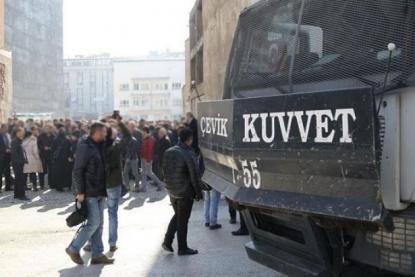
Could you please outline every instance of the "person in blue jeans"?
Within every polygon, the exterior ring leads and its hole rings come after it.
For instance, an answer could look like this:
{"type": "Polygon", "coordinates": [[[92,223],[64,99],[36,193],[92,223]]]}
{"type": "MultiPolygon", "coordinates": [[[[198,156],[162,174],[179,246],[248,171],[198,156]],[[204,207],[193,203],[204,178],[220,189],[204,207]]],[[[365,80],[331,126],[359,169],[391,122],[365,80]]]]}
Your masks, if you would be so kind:
{"type": "Polygon", "coordinates": [[[84,244],[89,240],[91,243],[91,249],[92,253],[91,264],[111,264],[115,261],[104,255],[104,249],[102,241],[103,221],[104,221],[103,212],[105,205],[105,199],[107,195],[106,186],[106,167],[104,159],[106,150],[107,126],[101,123],[93,123],[90,129],[90,135],[82,140],[76,150],[76,157],[73,172],[73,182],[77,201],[86,203],[87,209],[87,223],[77,234],[65,251],[73,262],[80,265],[85,264],[79,253],[84,244]]]}
{"type": "MultiPolygon", "coordinates": [[[[79,252],[83,245],[89,241],[92,254],[91,257],[92,257],[91,264],[98,264],[97,259],[103,256],[104,248],[102,240],[103,227],[103,223],[104,219],[103,213],[105,206],[105,197],[88,197],[84,200],[87,206],[88,215],[87,223],[80,231],[71,243],[67,250],[67,253],[79,253],[79,252]]],[[[83,264],[82,259],[77,261],[73,261],[78,264],[83,264]]]]}
{"type": "MultiPolygon", "coordinates": [[[[117,245],[118,237],[118,209],[120,200],[122,196],[123,172],[121,164],[122,155],[127,149],[129,147],[132,135],[125,125],[121,122],[113,122],[108,134],[106,141],[107,145],[105,155],[105,160],[107,172],[106,179],[107,203],[109,222],[109,241],[110,251],[114,252],[118,249],[117,245]],[[117,137],[118,132],[117,129],[121,130],[121,139],[117,137]]],[[[92,240],[88,245],[84,247],[84,251],[89,252],[93,250],[91,246],[92,244],[92,240]]]]}
{"type": "Polygon", "coordinates": [[[204,191],[204,208],[205,226],[210,228],[210,230],[214,230],[219,229],[223,226],[222,225],[217,223],[219,204],[221,196],[221,193],[213,189],[209,191],[204,191]]]}

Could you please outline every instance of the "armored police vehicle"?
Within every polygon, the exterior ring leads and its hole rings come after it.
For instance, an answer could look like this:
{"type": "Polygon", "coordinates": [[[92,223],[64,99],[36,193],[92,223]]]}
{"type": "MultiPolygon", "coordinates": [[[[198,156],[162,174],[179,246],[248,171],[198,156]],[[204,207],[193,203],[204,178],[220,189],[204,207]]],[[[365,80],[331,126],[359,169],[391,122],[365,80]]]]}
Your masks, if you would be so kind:
{"type": "Polygon", "coordinates": [[[340,276],[346,266],[356,262],[397,273],[415,276],[415,150],[415,0],[263,0],[248,8],[241,14],[228,64],[223,100],[199,103],[198,109],[200,145],[206,161],[205,181],[228,197],[242,208],[252,239],[245,247],[251,259],[292,276],[340,276]]]}

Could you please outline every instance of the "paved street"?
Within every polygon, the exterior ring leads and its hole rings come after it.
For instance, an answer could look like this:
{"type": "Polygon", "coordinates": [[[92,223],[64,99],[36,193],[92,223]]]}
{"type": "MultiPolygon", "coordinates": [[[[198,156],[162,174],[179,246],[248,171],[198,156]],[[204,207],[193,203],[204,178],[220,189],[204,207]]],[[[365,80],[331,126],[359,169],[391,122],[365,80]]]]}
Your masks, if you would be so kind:
{"type": "MultiPolygon", "coordinates": [[[[172,213],[166,194],[153,191],[145,194],[135,194],[128,198],[124,199],[120,209],[119,250],[115,255],[116,261],[114,265],[105,267],[99,266],[75,266],[64,253],[64,249],[73,237],[77,228],[69,229],[65,224],[65,218],[72,210],[72,196],[68,193],[59,194],[53,191],[46,191],[37,193],[31,192],[27,194],[34,200],[28,203],[13,200],[12,194],[4,191],[0,196],[0,277],[57,276],[67,277],[82,276],[179,276],[280,276],[274,272],[249,260],[246,255],[243,246],[249,237],[238,238],[232,237],[230,232],[238,227],[229,225],[226,203],[222,202],[220,212],[220,222],[224,225],[223,229],[215,231],[208,230],[203,226],[202,207],[200,203],[196,204],[193,212],[189,229],[189,245],[199,250],[200,254],[192,257],[181,257],[163,252],[160,247],[164,233],[172,213]]],[[[107,241],[107,227],[105,226],[104,242],[107,241]]],[[[83,255],[84,260],[89,260],[89,255],[83,255]]]]}

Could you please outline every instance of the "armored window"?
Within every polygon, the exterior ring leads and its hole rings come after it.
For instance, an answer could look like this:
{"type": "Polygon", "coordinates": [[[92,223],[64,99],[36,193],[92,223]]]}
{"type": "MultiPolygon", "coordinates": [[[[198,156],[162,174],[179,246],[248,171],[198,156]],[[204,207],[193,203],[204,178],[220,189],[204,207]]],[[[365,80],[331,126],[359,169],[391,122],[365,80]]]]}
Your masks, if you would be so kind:
{"type": "Polygon", "coordinates": [[[281,1],[265,1],[248,10],[241,16],[230,62],[224,97],[249,97],[275,95],[279,94],[357,88],[369,86],[377,90],[382,89],[389,57],[387,45],[392,42],[397,46],[391,57],[391,78],[387,81],[390,87],[405,81],[413,71],[415,38],[408,38],[408,34],[414,34],[413,12],[415,3],[406,1],[385,1],[371,0],[367,1],[349,0],[283,0],[281,1]]]}

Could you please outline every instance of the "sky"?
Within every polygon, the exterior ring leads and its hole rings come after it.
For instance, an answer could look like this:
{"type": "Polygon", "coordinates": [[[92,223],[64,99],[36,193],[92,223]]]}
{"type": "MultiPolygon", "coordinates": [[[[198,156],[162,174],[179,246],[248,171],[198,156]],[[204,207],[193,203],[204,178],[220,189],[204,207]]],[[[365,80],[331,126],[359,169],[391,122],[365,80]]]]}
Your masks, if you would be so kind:
{"type": "Polygon", "coordinates": [[[64,0],[64,56],[68,58],[77,55],[88,55],[104,53],[109,53],[115,57],[138,56],[145,56],[151,51],[184,51],[184,42],[188,35],[188,28],[189,14],[195,0],[64,0]]]}

